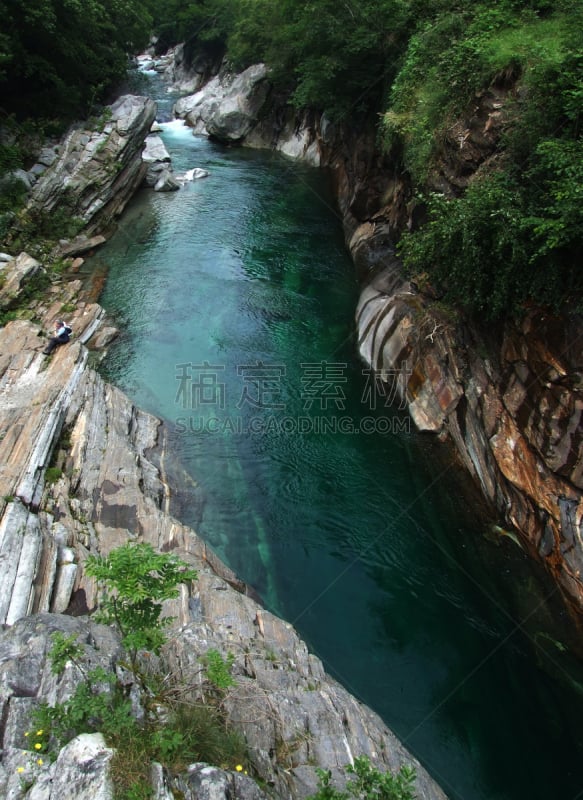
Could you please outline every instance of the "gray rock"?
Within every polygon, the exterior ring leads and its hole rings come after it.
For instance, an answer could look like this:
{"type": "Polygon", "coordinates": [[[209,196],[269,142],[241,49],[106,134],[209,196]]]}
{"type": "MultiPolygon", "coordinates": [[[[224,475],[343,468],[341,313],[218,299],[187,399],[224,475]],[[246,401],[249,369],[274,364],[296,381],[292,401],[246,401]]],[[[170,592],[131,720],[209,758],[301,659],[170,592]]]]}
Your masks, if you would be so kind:
{"type": "Polygon", "coordinates": [[[108,325],[100,327],[95,336],[91,340],[91,348],[99,350],[106,348],[119,334],[119,329],[114,326],[108,325]]]}
{"type": "Polygon", "coordinates": [[[99,733],[86,733],[78,736],[66,745],[60,752],[55,763],[40,773],[36,781],[27,794],[27,800],[113,800],[113,787],[109,772],[109,764],[115,752],[106,746],[103,736],[99,733]]]}
{"type": "Polygon", "coordinates": [[[56,160],[58,156],[58,145],[53,147],[46,147],[42,149],[37,159],[38,163],[46,167],[50,167],[56,160]]]}
{"type": "Polygon", "coordinates": [[[142,159],[147,166],[147,172],[144,179],[145,185],[158,191],[173,191],[180,187],[173,178],[170,166],[171,158],[161,138],[156,135],[149,135],[146,140],[145,148],[142,155],[142,159]]]}
{"type": "Polygon", "coordinates": [[[157,192],[169,192],[178,190],[180,187],[179,183],[172,174],[171,170],[165,169],[160,174],[153,188],[157,192]]]}
{"type": "Polygon", "coordinates": [[[16,169],[4,174],[0,182],[0,188],[14,182],[20,184],[27,193],[31,191],[33,184],[31,177],[28,172],[22,169],[16,169]]]}
{"type": "Polygon", "coordinates": [[[170,162],[171,158],[161,138],[157,135],[150,134],[145,141],[145,147],[142,154],[142,158],[146,163],[161,162],[170,162]]]}
{"type": "Polygon", "coordinates": [[[68,209],[72,217],[77,218],[87,224],[90,235],[104,229],[112,219],[121,212],[136,189],[142,182],[146,169],[141,157],[143,143],[155,118],[156,106],[149,98],[127,95],[118,99],[109,109],[110,118],[104,118],[102,129],[90,132],[74,129],[65,138],[58,158],[41,177],[34,188],[30,202],[37,210],[48,214],[57,208],[68,209]]]}
{"type": "Polygon", "coordinates": [[[35,182],[45,171],[46,173],[47,166],[40,163],[36,163],[29,171],[29,175],[33,177],[35,182]]]}
{"type": "Polygon", "coordinates": [[[91,251],[105,243],[106,239],[103,235],[88,236],[81,234],[71,241],[65,240],[60,241],[60,255],[63,257],[69,257],[74,256],[91,251]]]}
{"type": "Polygon", "coordinates": [[[270,85],[267,79],[268,71],[264,64],[258,64],[250,67],[242,73],[235,76],[223,76],[214,78],[202,90],[191,96],[179,100],[175,106],[174,112],[176,116],[186,119],[187,123],[194,128],[195,132],[207,133],[222,141],[239,141],[247,135],[257,123],[257,119],[270,91],[270,85]]]}
{"type": "Polygon", "coordinates": [[[194,168],[181,175],[175,176],[178,181],[186,183],[185,182],[202,179],[208,177],[210,173],[206,170],[201,168],[194,168]]]}
{"type": "Polygon", "coordinates": [[[179,790],[186,800],[267,800],[267,796],[259,787],[255,781],[243,774],[224,770],[202,763],[190,765],[186,775],[173,782],[173,787],[179,790]]]}

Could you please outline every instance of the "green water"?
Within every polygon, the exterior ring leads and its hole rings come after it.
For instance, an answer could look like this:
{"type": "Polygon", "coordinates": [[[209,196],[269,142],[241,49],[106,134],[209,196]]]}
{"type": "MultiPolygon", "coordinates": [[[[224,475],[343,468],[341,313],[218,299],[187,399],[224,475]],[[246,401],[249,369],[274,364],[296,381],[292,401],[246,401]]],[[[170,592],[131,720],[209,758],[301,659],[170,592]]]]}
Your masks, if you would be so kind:
{"type": "Polygon", "coordinates": [[[126,391],[138,405],[162,417],[168,425],[170,453],[187,468],[197,483],[180,513],[261,596],[266,606],[294,624],[333,675],[384,718],[453,798],[468,800],[573,800],[582,795],[581,696],[563,682],[568,661],[542,631],[550,616],[547,584],[528,570],[524,553],[508,538],[492,543],[475,497],[465,492],[445,449],[432,438],[414,432],[404,411],[369,397],[369,377],[357,357],[352,326],[358,291],[324,174],[267,154],[219,147],[172,123],[162,134],[178,172],[200,165],[211,175],[172,194],[142,193],[127,212],[120,230],[96,259],[110,267],[102,302],[124,331],[102,367],[105,376],[126,391]],[[547,657],[533,645],[533,637],[546,646],[547,657]]]}

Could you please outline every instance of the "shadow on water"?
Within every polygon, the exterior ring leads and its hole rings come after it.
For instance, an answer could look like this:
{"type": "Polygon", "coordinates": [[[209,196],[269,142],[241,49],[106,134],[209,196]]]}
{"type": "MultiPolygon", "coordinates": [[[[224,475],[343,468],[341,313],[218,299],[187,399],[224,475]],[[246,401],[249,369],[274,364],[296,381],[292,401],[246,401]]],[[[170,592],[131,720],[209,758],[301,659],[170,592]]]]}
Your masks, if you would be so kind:
{"type": "Polygon", "coordinates": [[[413,431],[405,412],[370,396],[370,377],[354,353],[353,318],[358,289],[322,174],[269,154],[227,149],[197,137],[173,122],[162,134],[178,172],[199,166],[209,170],[211,176],[170,195],[141,193],[130,207],[116,235],[86,269],[107,265],[109,272],[102,303],[124,328],[102,367],[103,375],[128,393],[135,403],[166,420],[170,456],[190,473],[193,483],[176,497],[175,513],[195,528],[240,577],[256,589],[268,607],[294,624],[333,675],[384,718],[453,797],[462,800],[574,800],[582,789],[581,667],[570,657],[556,590],[509,537],[491,537],[492,522],[446,446],[413,431]]]}

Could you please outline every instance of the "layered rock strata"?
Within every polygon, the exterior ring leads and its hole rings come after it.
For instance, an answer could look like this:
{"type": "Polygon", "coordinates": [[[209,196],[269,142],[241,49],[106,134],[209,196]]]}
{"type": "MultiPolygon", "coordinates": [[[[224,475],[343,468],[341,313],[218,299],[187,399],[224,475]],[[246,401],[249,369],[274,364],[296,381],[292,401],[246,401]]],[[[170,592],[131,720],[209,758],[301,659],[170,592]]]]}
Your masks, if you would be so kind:
{"type": "Polygon", "coordinates": [[[141,157],[144,142],[156,115],[156,104],[149,98],[125,95],[105,109],[101,120],[94,130],[79,128],[71,130],[60,147],[58,157],[36,183],[31,194],[29,206],[35,213],[48,214],[65,212],[85,225],[85,233],[90,234],[104,230],[112,220],[122,212],[131,197],[144,179],[147,168],[141,157]]]}
{"type": "Polygon", "coordinates": [[[432,311],[432,304],[396,277],[394,271],[386,270],[375,277],[362,292],[357,310],[359,349],[363,359],[377,371],[381,379],[395,382],[399,395],[406,400],[412,417],[419,429],[449,435],[463,463],[481,487],[484,495],[518,532],[527,550],[551,572],[577,619],[583,617],[583,352],[578,344],[583,334],[581,325],[533,309],[518,326],[506,325],[498,343],[476,340],[476,332],[453,323],[432,311]]]}

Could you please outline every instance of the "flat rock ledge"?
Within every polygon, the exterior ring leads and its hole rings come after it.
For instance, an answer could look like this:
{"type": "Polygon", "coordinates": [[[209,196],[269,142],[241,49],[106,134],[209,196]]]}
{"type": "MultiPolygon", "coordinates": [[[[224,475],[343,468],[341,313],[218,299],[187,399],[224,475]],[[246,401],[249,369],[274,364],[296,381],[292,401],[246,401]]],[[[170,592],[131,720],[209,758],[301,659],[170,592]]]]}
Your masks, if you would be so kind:
{"type": "MultiPolygon", "coordinates": [[[[263,608],[246,593],[246,588],[193,531],[168,514],[170,491],[164,469],[164,428],[157,419],[135,408],[128,399],[87,367],[87,352],[81,340],[90,338],[100,319],[99,306],[90,305],[78,308],[73,325],[76,337],[48,358],[40,353],[39,327],[26,319],[11,322],[0,330],[0,586],[0,744],[3,754],[0,766],[0,796],[11,798],[110,798],[107,749],[99,738],[85,738],[64,748],[55,764],[40,768],[26,762],[33,785],[25,794],[14,770],[32,755],[22,747],[31,704],[63,699],[73,684],[68,670],[60,680],[51,674],[46,655],[51,630],[75,631],[106,667],[114,667],[119,647],[112,632],[94,624],[85,614],[96,605],[96,587],[84,574],[83,563],[89,553],[105,553],[127,540],[148,542],[161,551],[174,551],[197,569],[200,577],[167,605],[166,612],[176,619],[163,659],[175,675],[195,684],[200,679],[200,657],[211,648],[235,655],[235,685],[225,705],[230,720],[246,737],[252,770],[275,797],[303,798],[316,790],[316,765],[331,770],[338,781],[345,765],[364,753],[380,768],[397,768],[405,762],[417,769],[416,791],[420,800],[443,800],[445,794],[377,716],[326,674],[319,659],[309,652],[292,627],[263,608]],[[83,765],[66,773],[65,764],[83,765]]],[[[156,797],[177,797],[258,798],[263,795],[248,778],[216,770],[219,789],[209,789],[209,766],[191,767],[179,786],[164,781],[153,765],[158,778],[156,797]]]]}

